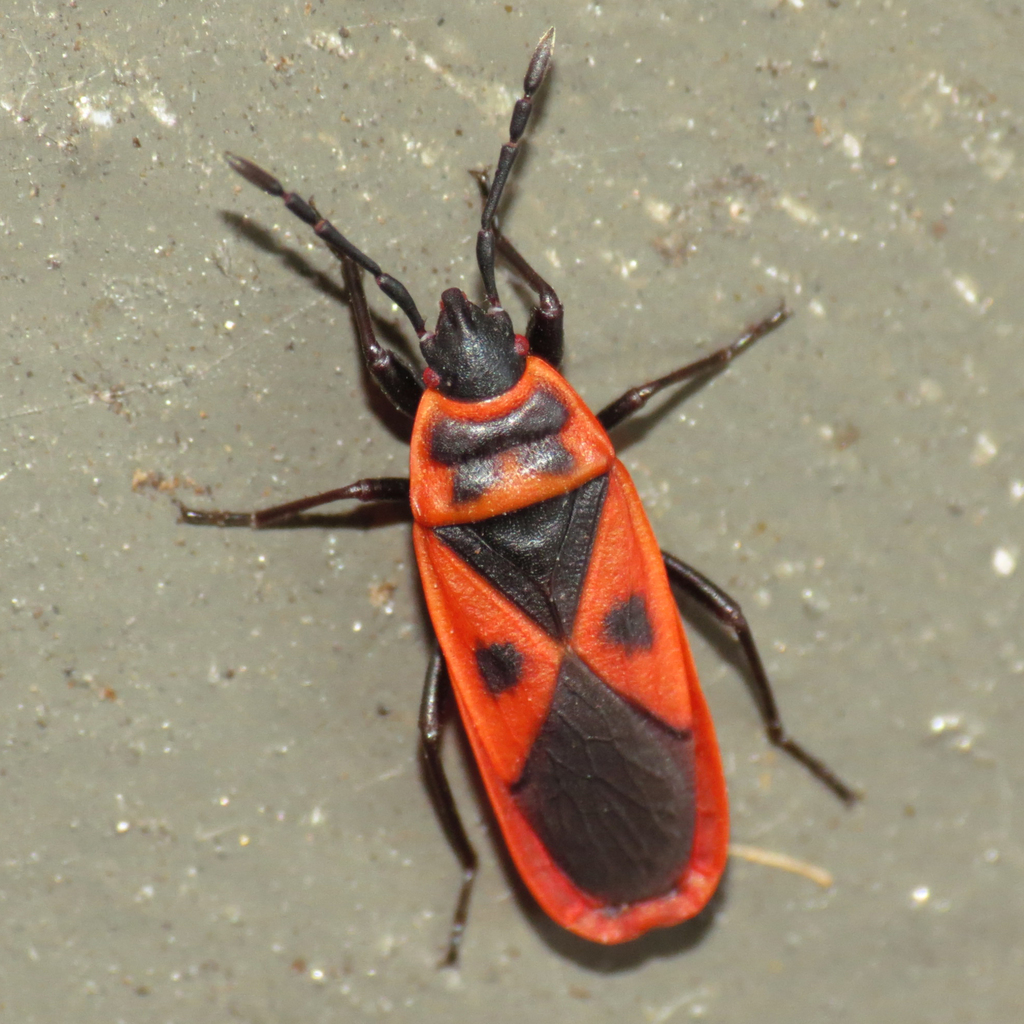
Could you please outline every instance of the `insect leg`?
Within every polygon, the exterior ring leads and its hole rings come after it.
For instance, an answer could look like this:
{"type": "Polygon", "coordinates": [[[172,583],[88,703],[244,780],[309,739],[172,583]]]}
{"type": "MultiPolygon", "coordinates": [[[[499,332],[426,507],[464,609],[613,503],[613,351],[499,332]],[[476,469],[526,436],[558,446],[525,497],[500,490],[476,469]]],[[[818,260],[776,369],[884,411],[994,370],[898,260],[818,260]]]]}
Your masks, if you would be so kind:
{"type": "MultiPolygon", "coordinates": [[[[553,288],[529,263],[501,231],[497,224],[492,224],[497,252],[538,296],[537,303],[532,309],[526,333],[530,346],[531,353],[543,359],[557,370],[561,365],[564,348],[564,313],[562,304],[553,288]]],[[[485,205],[490,191],[486,172],[472,169],[469,173],[477,180],[485,205]]]]}
{"type": "Polygon", "coordinates": [[[738,603],[697,570],[664,551],[662,555],[670,579],[681,591],[700,605],[726,627],[732,631],[739,643],[751,674],[760,711],[769,741],[786,752],[803,765],[845,803],[852,804],[859,798],[859,794],[841,780],[835,772],[821,760],[810,753],[789,736],[781,720],[772,689],[748,623],[738,603]]]}
{"type": "Polygon", "coordinates": [[[538,301],[532,310],[526,332],[532,354],[539,356],[556,369],[561,365],[564,348],[564,316],[562,304],[554,290],[532,267],[511,243],[503,235],[498,234],[496,240],[498,251],[503,258],[538,296],[538,301]]]}
{"type": "Polygon", "coordinates": [[[375,334],[363,286],[360,266],[349,256],[343,254],[339,256],[356,326],[357,334],[364,363],[369,373],[382,392],[401,413],[413,419],[423,392],[423,386],[409,367],[392,351],[379,343],[375,334]]]}
{"type": "MultiPolygon", "coordinates": [[[[406,287],[390,275],[384,273],[377,263],[356,247],[316,210],[314,205],[291,192],[286,192],[279,180],[247,159],[228,153],[226,159],[230,167],[248,181],[268,194],[280,198],[292,213],[308,224],[342,263],[351,294],[351,272],[345,261],[350,260],[373,275],[379,288],[401,308],[420,338],[427,334],[424,321],[406,287]]],[[[412,416],[422,390],[414,372],[393,353],[380,346],[372,336],[372,328],[367,336],[360,325],[360,343],[371,372],[388,397],[398,408],[412,416]],[[388,368],[374,370],[374,363],[387,362],[388,368]],[[416,402],[412,402],[411,394],[416,395],[416,402]]],[[[357,310],[357,325],[361,319],[357,310]]]]}
{"type": "Polygon", "coordinates": [[[485,203],[477,243],[477,259],[489,308],[492,312],[501,309],[495,281],[495,240],[494,217],[518,151],[518,145],[525,131],[532,109],[533,97],[541,85],[551,57],[554,43],[553,27],[540,40],[531,58],[523,85],[523,95],[516,102],[510,122],[509,141],[502,146],[492,185],[485,203]]]}
{"type": "Polygon", "coordinates": [[[353,499],[363,502],[386,501],[409,503],[409,480],[405,478],[386,477],[362,479],[346,486],[264,509],[247,512],[234,512],[215,510],[195,510],[177,501],[180,522],[192,525],[209,525],[223,527],[249,526],[255,529],[278,525],[311,509],[340,500],[353,499]]]}
{"type": "Polygon", "coordinates": [[[462,869],[462,881],[453,918],[448,948],[441,966],[449,966],[457,963],[468,914],[469,901],[477,867],[477,856],[465,830],[444,771],[440,749],[442,704],[450,688],[450,680],[442,652],[436,642],[427,671],[419,716],[422,760],[434,805],[462,869]]]}
{"type": "Polygon", "coordinates": [[[758,323],[750,327],[731,344],[662,377],[630,389],[597,413],[597,418],[605,429],[609,430],[643,407],[649,399],[667,387],[674,384],[712,375],[722,370],[737,356],[759,339],[779,326],[792,314],[783,304],[773,313],[758,323]]]}

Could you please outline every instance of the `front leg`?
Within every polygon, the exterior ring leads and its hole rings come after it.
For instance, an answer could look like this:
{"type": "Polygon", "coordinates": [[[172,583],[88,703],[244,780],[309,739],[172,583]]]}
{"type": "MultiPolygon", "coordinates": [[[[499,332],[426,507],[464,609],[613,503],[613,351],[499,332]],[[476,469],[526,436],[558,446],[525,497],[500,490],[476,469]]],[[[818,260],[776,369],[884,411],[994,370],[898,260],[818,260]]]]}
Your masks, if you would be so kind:
{"type": "MultiPolygon", "coordinates": [[[[561,367],[564,351],[564,308],[553,288],[502,233],[495,223],[493,230],[497,252],[537,296],[537,301],[531,312],[525,336],[529,343],[531,353],[543,359],[557,370],[561,367]]],[[[470,174],[477,180],[485,206],[491,189],[486,172],[470,170],[470,174]]]]}
{"type": "Polygon", "coordinates": [[[766,334],[774,330],[790,317],[791,313],[784,305],[780,305],[774,313],[749,328],[729,345],[682,367],[662,377],[632,388],[597,413],[597,418],[605,429],[609,430],[646,405],[649,400],[665,388],[675,384],[710,376],[721,371],[737,356],[766,334]]]}

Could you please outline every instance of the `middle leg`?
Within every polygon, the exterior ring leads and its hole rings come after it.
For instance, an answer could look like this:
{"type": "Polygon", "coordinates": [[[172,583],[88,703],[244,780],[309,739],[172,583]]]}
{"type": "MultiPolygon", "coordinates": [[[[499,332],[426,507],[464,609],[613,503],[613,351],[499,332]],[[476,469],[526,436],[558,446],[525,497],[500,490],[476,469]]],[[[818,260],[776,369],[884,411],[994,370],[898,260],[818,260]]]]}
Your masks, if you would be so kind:
{"type": "Polygon", "coordinates": [[[176,500],[180,522],[190,525],[203,525],[223,527],[248,526],[257,529],[278,525],[311,509],[341,500],[352,499],[364,502],[384,501],[401,502],[409,506],[409,482],[407,478],[387,477],[383,478],[366,478],[345,486],[264,509],[244,512],[193,509],[176,500]]]}

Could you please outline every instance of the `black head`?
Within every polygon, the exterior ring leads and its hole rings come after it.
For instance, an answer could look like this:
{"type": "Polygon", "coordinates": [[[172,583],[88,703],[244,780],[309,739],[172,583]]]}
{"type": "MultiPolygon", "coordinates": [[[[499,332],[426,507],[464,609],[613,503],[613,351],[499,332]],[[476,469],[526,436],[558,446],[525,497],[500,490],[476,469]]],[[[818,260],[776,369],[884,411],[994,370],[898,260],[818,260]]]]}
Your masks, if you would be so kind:
{"type": "Polygon", "coordinates": [[[478,401],[496,397],[510,390],[520,379],[525,369],[526,353],[517,345],[511,319],[503,309],[487,310],[473,303],[459,289],[448,289],[442,293],[439,316],[434,334],[421,340],[421,349],[428,366],[440,378],[434,386],[445,396],[464,401],[478,401]]]}

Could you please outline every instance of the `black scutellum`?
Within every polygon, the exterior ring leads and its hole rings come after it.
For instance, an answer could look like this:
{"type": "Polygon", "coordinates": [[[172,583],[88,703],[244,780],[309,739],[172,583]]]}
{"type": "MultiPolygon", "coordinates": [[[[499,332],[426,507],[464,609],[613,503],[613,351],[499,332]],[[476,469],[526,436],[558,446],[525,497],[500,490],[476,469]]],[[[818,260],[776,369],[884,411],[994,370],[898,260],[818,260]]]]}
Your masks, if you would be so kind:
{"type": "Polygon", "coordinates": [[[571,492],[514,511],[473,523],[435,528],[435,534],[503,595],[555,638],[564,639],[571,634],[609,481],[604,473],[571,492]]]}

